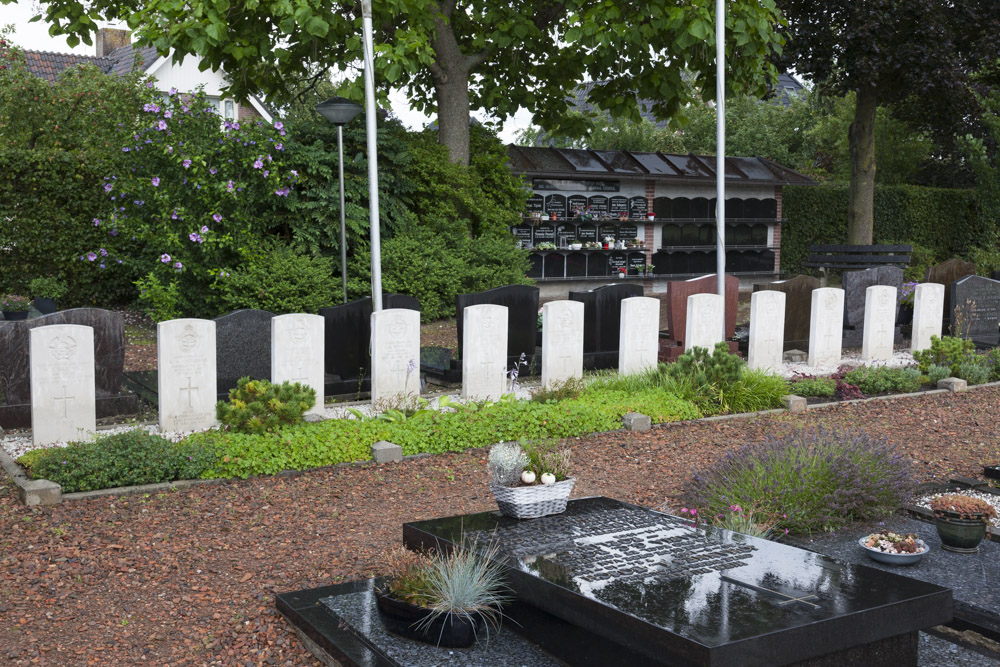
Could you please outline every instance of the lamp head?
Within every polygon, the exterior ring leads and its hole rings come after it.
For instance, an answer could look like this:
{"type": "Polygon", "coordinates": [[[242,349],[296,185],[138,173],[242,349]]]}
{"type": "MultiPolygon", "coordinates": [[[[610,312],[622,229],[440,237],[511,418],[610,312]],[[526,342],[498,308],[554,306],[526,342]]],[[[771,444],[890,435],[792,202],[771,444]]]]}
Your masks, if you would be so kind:
{"type": "Polygon", "coordinates": [[[362,107],[356,103],[343,97],[335,96],[317,105],[315,108],[322,116],[335,125],[340,126],[345,125],[355,118],[362,111],[362,107]]]}

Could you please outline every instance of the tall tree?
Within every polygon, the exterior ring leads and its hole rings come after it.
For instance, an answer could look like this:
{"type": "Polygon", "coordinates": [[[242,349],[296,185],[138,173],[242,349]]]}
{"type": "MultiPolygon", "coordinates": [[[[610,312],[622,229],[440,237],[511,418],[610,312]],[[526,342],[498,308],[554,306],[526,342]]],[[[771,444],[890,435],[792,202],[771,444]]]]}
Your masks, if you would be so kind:
{"type": "Polygon", "coordinates": [[[823,90],[840,96],[853,90],[857,98],[849,131],[851,178],[848,218],[848,241],[853,244],[871,244],[873,231],[873,201],[876,164],[875,143],[876,108],[880,105],[891,106],[936,135],[947,134],[974,121],[978,104],[973,85],[991,85],[990,77],[975,77],[984,67],[995,62],[1000,54],[1000,14],[994,1],[981,0],[778,0],[778,6],[787,20],[789,40],[782,62],[809,78],[823,90]]]}
{"type": "MultiPolygon", "coordinates": [[[[660,119],[672,118],[698,95],[710,100],[715,96],[713,0],[384,0],[374,4],[377,79],[383,90],[391,86],[406,88],[418,109],[438,114],[439,141],[448,147],[453,161],[468,163],[470,109],[482,108],[502,120],[522,106],[533,112],[536,124],[577,135],[587,131],[587,118],[567,115],[569,92],[586,79],[607,81],[590,89],[590,102],[616,116],[639,121],[636,99],[656,99],[653,110],[660,119]],[[690,80],[681,79],[682,69],[693,74],[690,80]]],[[[71,45],[81,39],[88,43],[98,20],[125,20],[142,41],[155,45],[163,55],[173,48],[175,58],[197,53],[204,67],[222,68],[230,75],[230,92],[238,97],[257,92],[279,102],[289,97],[288,82],[324,76],[330,66],[347,69],[362,59],[361,5],[354,0],[40,0],[52,35],[66,34],[71,45]]],[[[773,29],[778,17],[773,0],[730,0],[727,4],[728,87],[734,91],[760,93],[776,73],[768,61],[781,47],[782,38],[773,29]]],[[[360,99],[360,81],[355,77],[350,94],[360,99]]]]}

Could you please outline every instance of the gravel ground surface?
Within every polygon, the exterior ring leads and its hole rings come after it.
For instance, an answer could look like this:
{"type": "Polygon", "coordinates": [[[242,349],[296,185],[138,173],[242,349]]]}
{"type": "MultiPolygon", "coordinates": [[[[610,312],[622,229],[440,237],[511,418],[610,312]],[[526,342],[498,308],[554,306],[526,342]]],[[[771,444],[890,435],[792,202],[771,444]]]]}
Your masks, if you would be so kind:
{"type": "MultiPolygon", "coordinates": [[[[486,486],[484,449],[461,453],[418,458],[378,467],[369,464],[310,471],[300,475],[260,478],[155,495],[70,502],[52,507],[26,508],[17,501],[12,483],[4,477],[0,487],[0,660],[13,665],[121,665],[142,662],[161,665],[317,665],[273,608],[273,594],[367,576],[376,572],[381,552],[400,543],[402,522],[491,509],[495,506],[486,486]]],[[[992,387],[969,392],[836,406],[799,415],[783,413],[764,417],[666,425],[641,434],[613,433],[570,440],[578,483],[574,496],[605,495],[652,507],[679,508],[683,485],[692,470],[704,466],[739,444],[804,425],[860,425],[890,438],[913,459],[922,480],[940,480],[952,475],[978,475],[982,464],[999,460],[996,425],[1000,419],[1000,388],[992,387]]]]}

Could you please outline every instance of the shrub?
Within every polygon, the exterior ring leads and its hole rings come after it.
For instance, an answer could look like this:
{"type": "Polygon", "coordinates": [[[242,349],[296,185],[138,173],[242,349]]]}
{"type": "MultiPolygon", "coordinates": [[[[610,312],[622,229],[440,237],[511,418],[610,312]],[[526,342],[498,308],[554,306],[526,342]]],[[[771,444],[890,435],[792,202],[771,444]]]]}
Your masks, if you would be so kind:
{"type": "Polygon", "coordinates": [[[726,343],[719,342],[711,352],[705,348],[695,347],[681,355],[674,364],[660,366],[666,375],[673,378],[686,377],[690,379],[695,386],[709,386],[717,389],[727,384],[737,382],[744,366],[743,361],[736,355],[731,354],[726,343]]]}
{"type": "Polygon", "coordinates": [[[520,481],[521,474],[528,464],[528,457],[519,444],[512,442],[500,442],[490,448],[487,466],[487,470],[490,476],[490,480],[494,485],[508,487],[517,486],[520,481]]]}
{"type": "Polygon", "coordinates": [[[173,443],[167,439],[139,429],[101,437],[93,441],[72,443],[65,448],[52,448],[32,451],[20,458],[35,479],[46,479],[58,483],[66,493],[200,478],[213,461],[212,451],[192,442],[173,443]]]}
{"type": "Polygon", "coordinates": [[[548,388],[539,387],[531,391],[531,400],[537,402],[547,402],[551,401],[556,402],[572,398],[578,398],[585,388],[585,383],[582,378],[570,378],[563,382],[555,383],[548,388]]]}
{"type": "Polygon", "coordinates": [[[911,367],[907,368],[880,366],[861,366],[847,373],[844,378],[847,383],[855,385],[866,395],[889,393],[906,393],[918,391],[923,383],[923,377],[920,371],[916,368],[911,367]]]}
{"type": "Polygon", "coordinates": [[[335,268],[328,258],[305,255],[287,246],[271,243],[258,251],[248,252],[245,261],[227,275],[218,276],[213,286],[218,294],[218,305],[216,309],[220,313],[243,308],[263,309],[277,314],[292,313],[317,313],[320,308],[341,302],[341,288],[335,277],[335,268]]]}
{"type": "Polygon", "coordinates": [[[929,383],[936,386],[938,381],[951,376],[951,370],[949,366],[931,365],[927,372],[927,378],[929,383]]]}
{"type": "Polygon", "coordinates": [[[286,382],[276,385],[264,380],[251,380],[248,376],[239,380],[236,388],[229,390],[229,401],[219,401],[216,406],[217,418],[225,425],[235,430],[247,433],[260,434],[276,430],[279,426],[299,422],[303,414],[315,404],[316,390],[303,384],[286,382]]]}
{"type": "Polygon", "coordinates": [[[54,299],[58,299],[66,293],[67,289],[66,283],[52,275],[48,276],[36,278],[30,281],[29,288],[30,292],[33,297],[38,297],[54,299]]]}
{"type": "Polygon", "coordinates": [[[545,438],[530,442],[523,443],[523,447],[528,459],[527,469],[535,473],[536,479],[541,480],[542,473],[550,473],[554,475],[557,482],[564,480],[570,475],[570,469],[571,451],[566,448],[559,448],[559,440],[552,438],[545,438]]]}
{"type": "Polygon", "coordinates": [[[743,368],[740,377],[736,382],[722,386],[719,395],[719,403],[723,410],[736,413],[743,412],[752,412],[775,408],[781,406],[781,398],[789,393],[789,385],[784,378],[766,370],[743,368]]]}
{"type": "Polygon", "coordinates": [[[931,348],[912,353],[921,372],[927,373],[932,365],[948,366],[952,374],[957,377],[958,365],[965,360],[966,356],[975,349],[975,344],[972,340],[949,336],[931,336],[931,348]]]}
{"type": "Polygon", "coordinates": [[[741,358],[730,353],[725,343],[718,343],[712,351],[697,347],[681,355],[675,363],[658,365],[659,375],[640,376],[640,381],[656,381],[658,385],[696,403],[706,412],[747,412],[778,407],[782,396],[788,393],[788,385],[784,379],[768,371],[748,369],[741,358]]]}
{"type": "Polygon", "coordinates": [[[862,431],[819,428],[814,430],[801,430],[785,436],[743,446],[694,476],[686,488],[686,500],[711,516],[725,513],[730,506],[752,507],[768,516],[786,515],[782,523],[794,533],[835,529],[853,521],[870,520],[890,513],[911,497],[913,480],[909,462],[895,451],[885,439],[873,437],[862,431]]]}
{"type": "Polygon", "coordinates": [[[971,385],[983,384],[990,381],[993,371],[993,365],[991,360],[988,356],[984,355],[971,354],[964,360],[957,364],[955,376],[965,380],[971,385]]]}
{"type": "Polygon", "coordinates": [[[836,390],[836,381],[830,378],[822,377],[824,378],[806,378],[793,382],[791,386],[791,392],[797,395],[805,397],[833,397],[836,390]]]}

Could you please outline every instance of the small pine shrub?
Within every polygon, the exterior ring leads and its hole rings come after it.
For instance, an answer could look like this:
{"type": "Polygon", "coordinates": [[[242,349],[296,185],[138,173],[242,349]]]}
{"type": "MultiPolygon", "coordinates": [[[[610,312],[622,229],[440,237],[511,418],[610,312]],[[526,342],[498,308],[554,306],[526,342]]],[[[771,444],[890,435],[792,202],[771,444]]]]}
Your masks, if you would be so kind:
{"type": "Polygon", "coordinates": [[[228,402],[220,400],[216,406],[217,417],[221,423],[232,429],[246,433],[259,434],[275,431],[279,426],[294,424],[301,421],[303,414],[315,404],[316,393],[313,388],[297,383],[285,382],[279,385],[275,385],[265,380],[251,380],[248,376],[239,380],[236,388],[230,390],[228,402]]]}
{"type": "Polygon", "coordinates": [[[20,460],[29,470],[34,479],[46,479],[60,484],[64,493],[86,491],[199,478],[214,462],[215,457],[211,449],[190,442],[174,443],[167,439],[140,429],[100,437],[90,442],[72,443],[66,447],[35,450],[24,455],[20,460]]]}
{"type": "Polygon", "coordinates": [[[719,388],[739,380],[742,371],[745,365],[742,359],[736,355],[731,354],[725,342],[719,342],[711,352],[705,348],[695,347],[681,355],[674,364],[659,366],[667,377],[676,379],[682,377],[690,379],[695,386],[707,386],[719,388]]]}
{"type": "Polygon", "coordinates": [[[909,462],[884,439],[871,436],[860,430],[818,428],[814,430],[802,430],[783,437],[743,446],[694,476],[685,490],[685,500],[710,516],[722,515],[732,506],[753,507],[767,516],[782,516],[782,524],[791,531],[799,533],[839,528],[853,521],[871,520],[891,513],[911,497],[914,480],[909,462]]]}
{"type": "Polygon", "coordinates": [[[973,340],[949,336],[940,337],[932,336],[930,348],[912,353],[918,363],[920,371],[926,374],[932,365],[947,366],[951,369],[951,374],[957,376],[958,366],[968,354],[974,352],[975,346],[973,340]]]}
{"type": "Polygon", "coordinates": [[[836,381],[830,378],[806,378],[793,382],[790,390],[793,394],[805,397],[833,397],[836,390],[836,381]]]}
{"type": "Polygon", "coordinates": [[[856,385],[865,395],[872,395],[888,393],[908,393],[918,391],[923,383],[923,377],[919,369],[911,367],[907,368],[880,366],[862,366],[845,374],[844,380],[849,384],[856,385]]]}

